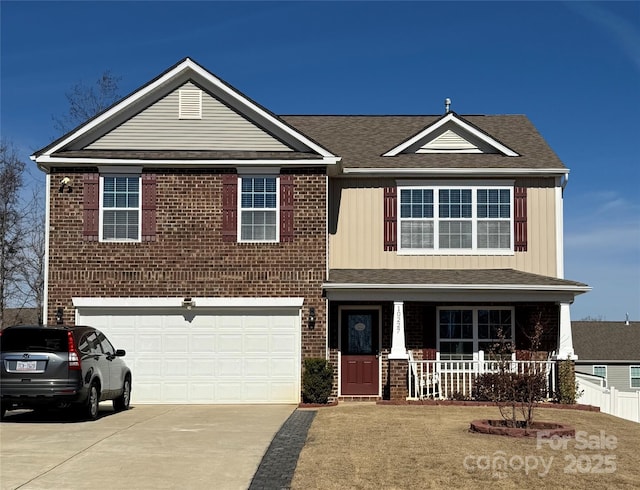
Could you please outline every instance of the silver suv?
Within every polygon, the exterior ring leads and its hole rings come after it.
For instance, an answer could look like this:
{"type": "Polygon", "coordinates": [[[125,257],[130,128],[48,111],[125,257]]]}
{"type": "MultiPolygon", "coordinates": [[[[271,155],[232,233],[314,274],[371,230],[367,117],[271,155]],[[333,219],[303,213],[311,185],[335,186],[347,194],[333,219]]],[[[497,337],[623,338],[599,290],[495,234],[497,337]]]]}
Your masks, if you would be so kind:
{"type": "Polygon", "coordinates": [[[114,410],[125,410],[129,408],[131,389],[131,372],[124,362],[125,350],[116,350],[103,333],[94,328],[85,326],[15,326],[6,328],[0,332],[0,347],[1,357],[0,386],[1,414],[3,418],[6,411],[19,408],[73,408],[82,419],[96,420],[99,402],[105,400],[113,400],[114,410]]]}

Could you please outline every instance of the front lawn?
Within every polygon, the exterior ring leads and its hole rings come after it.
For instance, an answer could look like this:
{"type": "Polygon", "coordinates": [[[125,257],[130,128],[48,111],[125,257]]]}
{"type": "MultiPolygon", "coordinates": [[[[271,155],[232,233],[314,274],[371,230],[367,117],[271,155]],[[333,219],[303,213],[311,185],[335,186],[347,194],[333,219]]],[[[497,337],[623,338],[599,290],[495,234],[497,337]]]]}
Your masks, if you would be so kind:
{"type": "Polygon", "coordinates": [[[498,409],[489,407],[439,406],[389,406],[361,403],[344,403],[334,407],[320,409],[309,431],[307,441],[301,453],[292,483],[292,489],[357,489],[480,488],[636,488],[640,479],[640,424],[595,412],[553,409],[537,409],[536,419],[570,424],[576,428],[577,438],[565,441],[539,442],[535,439],[521,439],[472,433],[468,431],[470,420],[485,418],[499,418],[498,409]]]}

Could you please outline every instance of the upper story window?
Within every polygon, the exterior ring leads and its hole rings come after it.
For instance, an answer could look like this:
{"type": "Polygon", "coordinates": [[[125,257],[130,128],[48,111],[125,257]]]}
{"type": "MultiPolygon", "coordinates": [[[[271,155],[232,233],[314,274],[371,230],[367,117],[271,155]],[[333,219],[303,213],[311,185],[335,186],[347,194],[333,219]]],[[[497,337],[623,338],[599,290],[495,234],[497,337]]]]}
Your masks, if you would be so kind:
{"type": "Polygon", "coordinates": [[[278,191],[278,177],[274,176],[242,176],[240,180],[240,241],[275,242],[279,241],[278,232],[278,211],[278,204],[279,200],[278,191]]]}
{"type": "Polygon", "coordinates": [[[407,252],[424,253],[509,253],[513,251],[513,193],[511,187],[495,186],[469,186],[465,185],[439,186],[399,186],[399,250],[407,252]]]}
{"type": "Polygon", "coordinates": [[[139,175],[103,175],[101,179],[101,241],[140,241],[141,203],[141,188],[139,175]]]}

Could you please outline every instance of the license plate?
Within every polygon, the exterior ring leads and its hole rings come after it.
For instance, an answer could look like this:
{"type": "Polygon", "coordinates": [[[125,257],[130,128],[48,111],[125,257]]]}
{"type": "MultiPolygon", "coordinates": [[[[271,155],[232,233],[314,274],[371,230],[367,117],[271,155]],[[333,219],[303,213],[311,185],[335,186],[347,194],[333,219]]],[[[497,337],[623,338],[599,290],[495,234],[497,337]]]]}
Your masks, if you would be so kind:
{"type": "Polygon", "coordinates": [[[16,370],[17,371],[36,371],[37,369],[37,361],[17,361],[16,370]]]}

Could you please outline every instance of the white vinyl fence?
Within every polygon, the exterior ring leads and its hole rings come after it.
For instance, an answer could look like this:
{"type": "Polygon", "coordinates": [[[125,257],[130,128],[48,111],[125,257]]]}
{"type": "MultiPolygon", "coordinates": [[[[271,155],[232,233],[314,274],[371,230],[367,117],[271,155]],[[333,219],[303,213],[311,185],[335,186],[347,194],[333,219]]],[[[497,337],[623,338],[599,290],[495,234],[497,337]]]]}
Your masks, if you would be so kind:
{"type": "Polygon", "coordinates": [[[578,383],[578,390],[584,392],[576,402],[599,407],[601,412],[609,414],[635,422],[640,423],[640,391],[630,392],[622,392],[613,387],[607,388],[593,379],[595,377],[576,372],[576,379],[578,383]]]}

